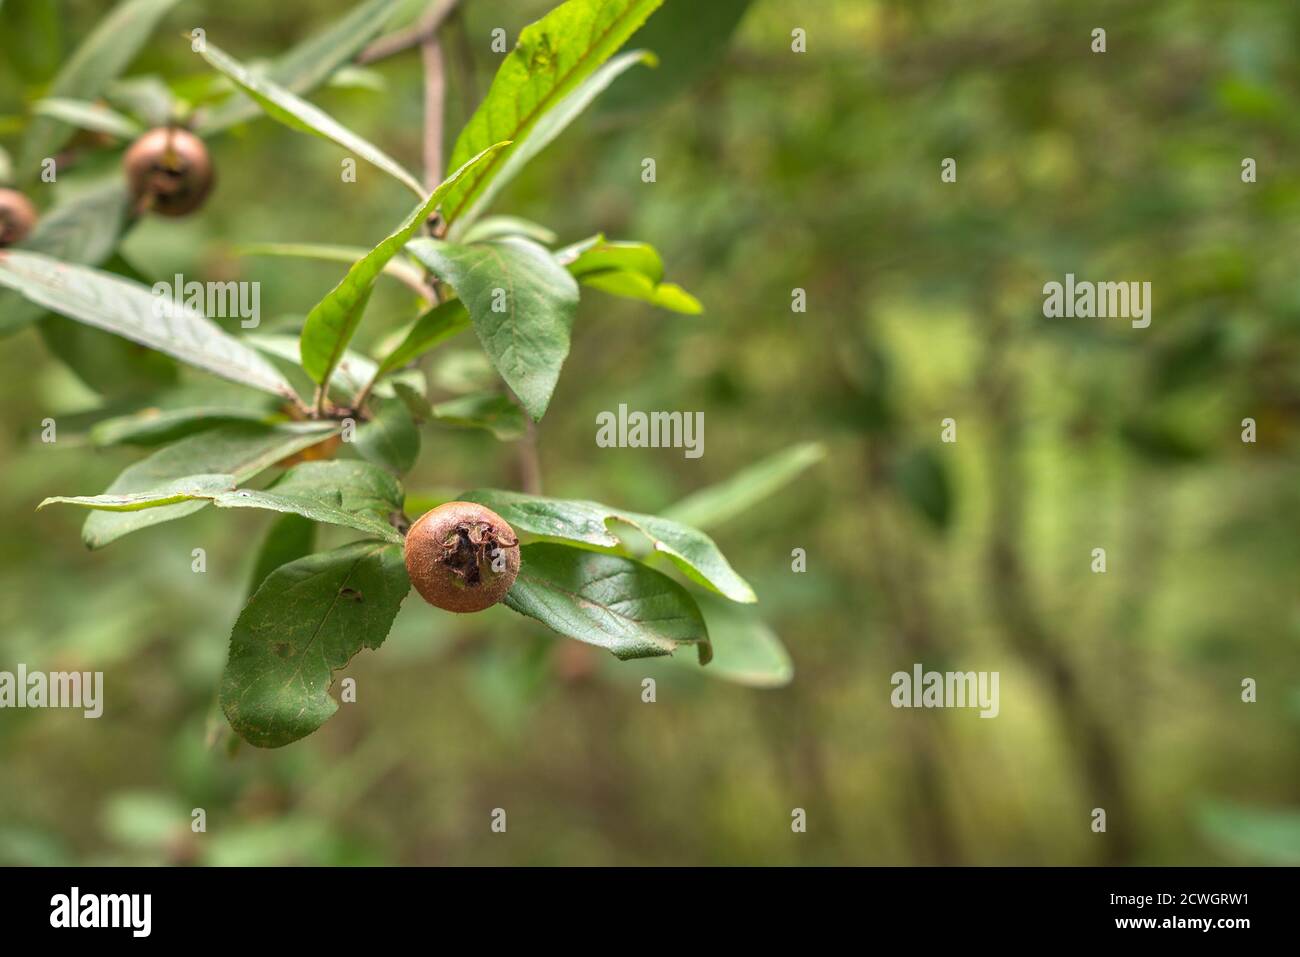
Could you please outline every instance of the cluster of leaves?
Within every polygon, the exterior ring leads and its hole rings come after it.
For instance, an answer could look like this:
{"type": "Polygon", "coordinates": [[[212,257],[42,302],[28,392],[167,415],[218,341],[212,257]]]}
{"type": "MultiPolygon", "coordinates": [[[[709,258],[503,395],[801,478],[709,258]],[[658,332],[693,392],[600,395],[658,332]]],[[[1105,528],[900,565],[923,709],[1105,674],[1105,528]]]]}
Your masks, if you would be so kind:
{"type": "MultiPolygon", "coordinates": [[[[112,334],[269,397],[212,401],[213,391],[177,389],[167,376],[139,408],[99,420],[91,434],[98,444],[156,447],[98,495],[46,498],[91,509],[82,537],[91,548],[209,506],[281,512],[259,553],[249,600],[234,627],[220,702],[236,733],[257,746],[275,747],[310,734],[338,708],[328,691],[335,675],[359,650],[381,645],[409,588],[402,552],[406,502],[400,478],[416,464],[423,421],[487,429],[503,440],[516,439],[546,411],[566,357],[582,285],[686,314],[702,311],[690,293],[664,280],[662,260],[651,245],[593,237],[558,249],[549,229],[514,217],[484,215],[503,187],[615,78],[652,55],[618,50],[664,0],[569,0],[524,30],[450,153],[450,175],[430,192],[395,160],[302,98],[347,65],[393,14],[396,0],[368,0],[325,32],[263,68],[251,69],[199,36],[193,48],[227,83],[210,82],[185,101],[157,79],[116,80],[172,0],[126,0],[86,42],[55,83],[28,132],[26,159],[47,155],[65,142],[72,123],[124,138],[138,130],[135,118],[93,98],[134,105],[152,122],[181,113],[199,135],[212,136],[261,112],[293,128],[324,138],[388,174],[420,197],[408,217],[372,249],[310,245],[248,247],[247,252],[347,261],[347,273],[308,313],[297,335],[229,333],[196,310],[155,296],[147,284],[110,260],[131,219],[122,186],[115,182],[53,210],[24,245],[0,254],[0,283],[27,302],[0,301],[4,331],[38,320],[62,357],[87,346],[67,336],[112,334]],[[434,404],[415,361],[470,327],[505,387],[434,404]],[[422,311],[369,357],[350,348],[375,285],[386,274],[424,291],[422,311]],[[327,551],[315,551],[316,522],[355,530],[360,539],[327,551]],[[247,485],[277,468],[286,469],[260,488],[247,485]]],[[[700,526],[729,517],[778,487],[821,456],[817,446],[801,446],[751,468],[723,487],[699,493],[667,517],[487,488],[459,496],[495,509],[524,537],[522,570],[505,604],[562,634],[606,648],[621,658],[669,655],[682,645],[696,645],[701,664],[714,657],[710,624],[730,640],[717,654],[720,675],[758,686],[789,681],[790,663],[775,636],[753,617],[740,617],[667,574],[675,570],[694,586],[739,604],[754,603],[755,594],[700,526]]]]}

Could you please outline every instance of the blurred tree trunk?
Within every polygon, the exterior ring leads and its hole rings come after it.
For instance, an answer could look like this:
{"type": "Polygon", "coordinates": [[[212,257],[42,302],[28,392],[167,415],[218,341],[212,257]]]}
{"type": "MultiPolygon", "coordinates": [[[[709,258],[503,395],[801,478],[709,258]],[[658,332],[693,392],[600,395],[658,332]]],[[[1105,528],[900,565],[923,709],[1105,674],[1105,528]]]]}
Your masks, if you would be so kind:
{"type": "MultiPolygon", "coordinates": [[[[1024,507],[1027,485],[1022,459],[1023,405],[1018,374],[1008,341],[1008,324],[989,308],[992,325],[986,347],[982,386],[990,414],[990,432],[994,445],[988,457],[994,466],[991,484],[992,499],[987,559],[994,615],[999,619],[1013,649],[1049,687],[1061,726],[1085,790],[1083,797],[1089,809],[1105,808],[1107,832],[1096,839],[1103,842],[1102,860],[1110,865],[1129,862],[1134,850],[1133,813],[1118,739],[1096,705],[1085,692],[1074,664],[1044,623],[1026,573],[1022,553],[1024,507]]],[[[1090,818],[1080,819],[1079,827],[1090,827],[1090,818]]]]}

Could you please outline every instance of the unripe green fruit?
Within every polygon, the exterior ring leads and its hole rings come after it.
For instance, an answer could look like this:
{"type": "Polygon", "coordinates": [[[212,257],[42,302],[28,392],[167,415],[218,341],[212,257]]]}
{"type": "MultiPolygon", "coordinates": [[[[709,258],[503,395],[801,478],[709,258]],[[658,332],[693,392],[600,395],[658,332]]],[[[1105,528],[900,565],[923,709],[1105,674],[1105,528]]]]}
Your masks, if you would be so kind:
{"type": "Polygon", "coordinates": [[[131,193],[139,209],[168,217],[184,216],[200,207],[206,199],[214,182],[213,168],[207,149],[202,140],[187,130],[161,126],[145,133],[128,148],[124,157],[124,166],[131,193]]]}
{"type": "Polygon", "coordinates": [[[475,503],[449,502],[425,513],[408,529],[405,545],[405,560],[409,578],[420,595],[429,603],[441,609],[459,613],[477,612],[499,602],[514,583],[520,567],[519,540],[510,525],[493,511],[475,503]]]}
{"type": "Polygon", "coordinates": [[[37,221],[38,215],[34,206],[23,193],[8,188],[0,190],[0,247],[12,245],[22,241],[31,231],[37,221]]]}

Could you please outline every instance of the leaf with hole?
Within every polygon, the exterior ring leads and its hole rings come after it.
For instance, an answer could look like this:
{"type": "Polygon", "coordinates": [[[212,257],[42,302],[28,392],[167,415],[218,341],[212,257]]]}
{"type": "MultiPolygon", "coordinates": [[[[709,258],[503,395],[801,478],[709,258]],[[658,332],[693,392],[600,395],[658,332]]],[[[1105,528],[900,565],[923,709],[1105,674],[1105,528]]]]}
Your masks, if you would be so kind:
{"type": "Polygon", "coordinates": [[[268,748],[284,746],[318,729],[339,707],[328,692],[335,675],[363,648],[376,649],[383,643],[409,587],[401,546],[364,540],[293,561],[272,571],[243,609],[232,631],[230,653],[220,691],[220,705],[236,734],[252,745],[268,748]]]}

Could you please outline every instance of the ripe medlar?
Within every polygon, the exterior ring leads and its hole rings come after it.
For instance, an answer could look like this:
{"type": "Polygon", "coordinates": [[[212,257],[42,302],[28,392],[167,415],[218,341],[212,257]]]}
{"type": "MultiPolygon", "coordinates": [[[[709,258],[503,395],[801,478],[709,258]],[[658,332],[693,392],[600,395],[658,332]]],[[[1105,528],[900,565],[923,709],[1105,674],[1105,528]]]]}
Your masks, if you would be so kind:
{"type": "Polygon", "coordinates": [[[189,214],[201,206],[212,188],[214,177],[213,167],[206,147],[200,138],[186,130],[172,127],[159,127],[151,130],[140,137],[127,150],[124,157],[124,166],[131,193],[140,211],[150,211],[166,217],[177,217],[189,214]]]}
{"type": "Polygon", "coordinates": [[[519,541],[510,525],[493,511],[475,503],[449,502],[425,513],[408,530],[405,545],[405,560],[409,579],[426,602],[442,609],[459,613],[477,612],[499,602],[514,583],[520,567],[519,541]]]}
{"type": "Polygon", "coordinates": [[[12,245],[22,241],[31,231],[38,217],[35,207],[25,195],[15,190],[0,187],[0,247],[12,245]]]}

